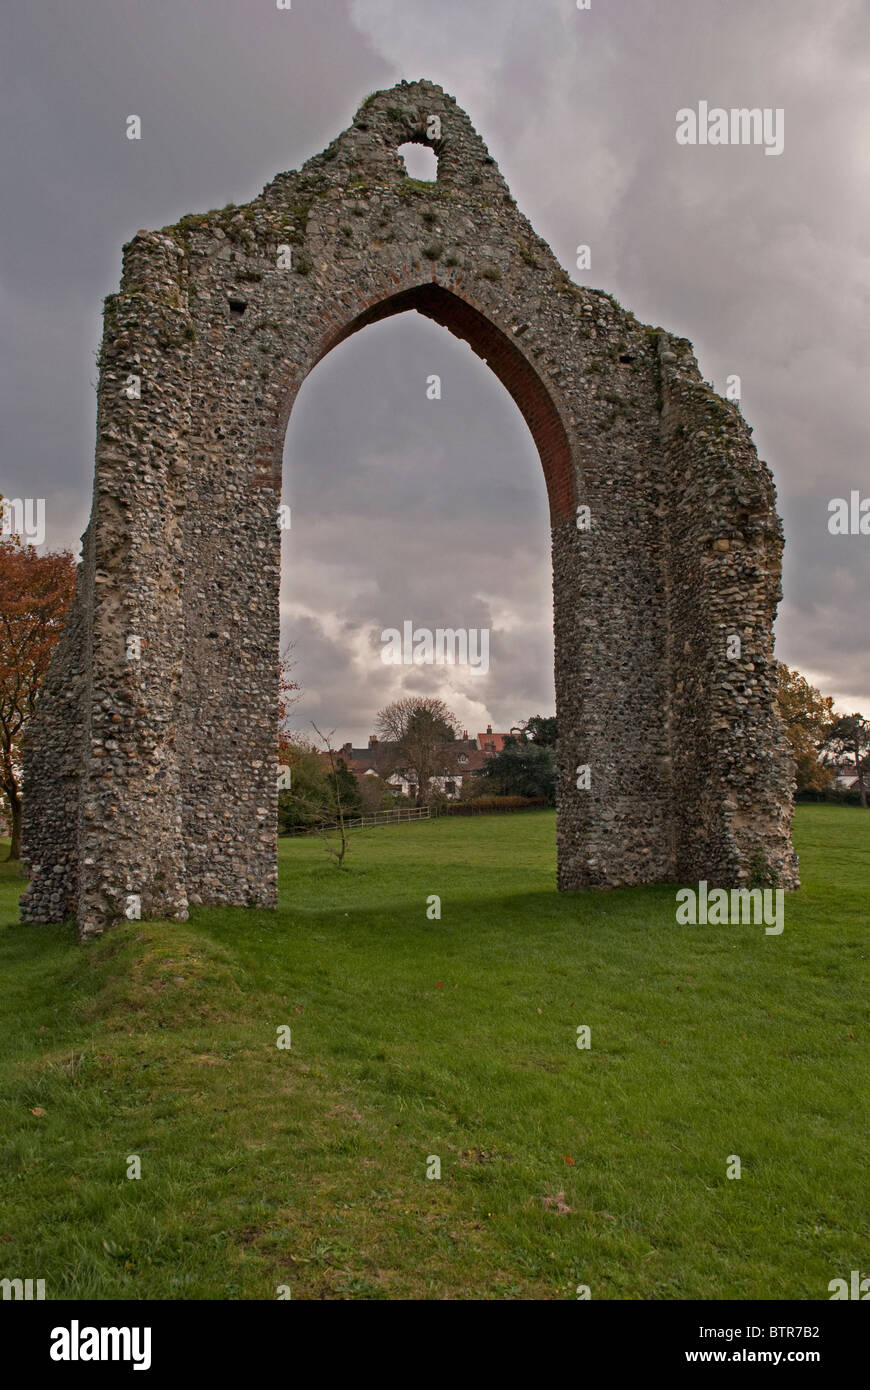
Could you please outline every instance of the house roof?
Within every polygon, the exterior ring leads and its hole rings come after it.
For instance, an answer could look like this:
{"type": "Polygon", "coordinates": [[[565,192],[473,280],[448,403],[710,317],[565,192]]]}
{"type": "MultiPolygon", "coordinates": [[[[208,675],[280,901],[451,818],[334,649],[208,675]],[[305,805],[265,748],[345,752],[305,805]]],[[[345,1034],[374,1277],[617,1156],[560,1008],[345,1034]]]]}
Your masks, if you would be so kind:
{"type": "Polygon", "coordinates": [[[490,752],[498,753],[504,750],[505,743],[505,739],[510,735],[489,731],[478,733],[476,737],[477,746],[481,749],[490,752]]]}
{"type": "MultiPolygon", "coordinates": [[[[387,742],[377,742],[365,748],[354,748],[347,745],[335,750],[338,757],[344,759],[350,771],[359,776],[375,774],[386,780],[397,770],[395,744],[387,742]]],[[[433,776],[443,776],[445,766],[450,766],[449,776],[467,774],[482,767],[490,754],[480,749],[475,738],[449,740],[442,745],[446,762],[437,761],[433,776]]]]}

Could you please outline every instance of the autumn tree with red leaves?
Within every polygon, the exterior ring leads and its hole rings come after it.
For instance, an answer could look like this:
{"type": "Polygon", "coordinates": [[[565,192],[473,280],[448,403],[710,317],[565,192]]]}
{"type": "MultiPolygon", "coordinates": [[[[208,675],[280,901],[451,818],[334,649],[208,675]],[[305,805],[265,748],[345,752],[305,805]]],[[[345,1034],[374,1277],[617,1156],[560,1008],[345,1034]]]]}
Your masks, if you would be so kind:
{"type": "Polygon", "coordinates": [[[60,636],[74,591],[76,563],[70,551],[39,553],[14,535],[1,535],[0,540],[0,791],[10,813],[12,836],[9,860],[21,858],[22,822],[21,770],[20,751],[22,734],[34,712],[37,696],[47,671],[51,654],[60,636]]]}

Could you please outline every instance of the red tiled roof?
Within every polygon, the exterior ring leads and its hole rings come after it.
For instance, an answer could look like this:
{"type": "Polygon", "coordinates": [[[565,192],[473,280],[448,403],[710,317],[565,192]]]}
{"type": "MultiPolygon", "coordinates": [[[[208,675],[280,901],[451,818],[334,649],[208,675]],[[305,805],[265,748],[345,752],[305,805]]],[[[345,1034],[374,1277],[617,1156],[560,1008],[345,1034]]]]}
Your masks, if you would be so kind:
{"type": "Polygon", "coordinates": [[[477,744],[479,748],[491,752],[501,752],[504,748],[504,742],[508,735],[504,733],[485,732],[477,734],[477,744]]]}

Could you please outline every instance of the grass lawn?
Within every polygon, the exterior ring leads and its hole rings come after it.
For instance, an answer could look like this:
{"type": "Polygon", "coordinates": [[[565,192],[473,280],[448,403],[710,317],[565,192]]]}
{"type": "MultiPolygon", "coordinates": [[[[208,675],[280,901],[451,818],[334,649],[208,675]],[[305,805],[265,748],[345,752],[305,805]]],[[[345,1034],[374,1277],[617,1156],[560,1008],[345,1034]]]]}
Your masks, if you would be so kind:
{"type": "Polygon", "coordinates": [[[129,923],[82,949],[68,926],[22,927],[15,919],[21,880],[0,864],[0,1277],[45,1278],[47,1298],[272,1299],[283,1284],[299,1299],[574,1299],[580,1283],[597,1299],[829,1299],[828,1282],[870,1268],[867,1215],[869,815],[858,809],[800,805],[795,816],[804,887],[786,899],[784,934],[767,937],[762,926],[676,926],[673,887],[557,895],[553,813],[433,821],[356,833],[346,872],[337,871],[316,839],[282,840],[280,911],[198,909],[188,924],[129,923]],[[441,896],[442,920],[427,919],[428,895],[441,896]],[[577,1049],[577,1026],[591,1026],[591,1049],[577,1049]],[[128,1155],[140,1156],[141,1179],[127,1179],[128,1155]],[[275,1046],[280,1025],[293,1030],[290,1050],[275,1046]],[[441,1180],[426,1179],[428,1156],[440,1158],[441,1180]],[[741,1180],[726,1177],[729,1155],[741,1158],[741,1180]]]}

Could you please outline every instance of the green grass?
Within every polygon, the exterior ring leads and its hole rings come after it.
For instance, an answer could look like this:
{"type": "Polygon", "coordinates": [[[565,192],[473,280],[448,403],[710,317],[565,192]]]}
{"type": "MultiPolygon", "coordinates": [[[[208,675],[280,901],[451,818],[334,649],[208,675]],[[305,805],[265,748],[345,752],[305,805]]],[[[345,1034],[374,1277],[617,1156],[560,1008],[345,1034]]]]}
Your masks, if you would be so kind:
{"type": "Polygon", "coordinates": [[[582,1282],[596,1299],[828,1299],[828,1281],[867,1267],[867,906],[870,887],[870,818],[859,810],[799,806],[795,823],[804,887],[787,899],[785,933],[775,938],[758,926],[676,927],[672,887],[557,895],[552,813],[440,821],[357,833],[346,873],[336,871],[317,840],[282,841],[280,911],[198,910],[188,924],[130,923],[81,949],[69,926],[23,927],[15,921],[20,882],[0,865],[0,1095],[0,1277],[46,1278],[48,1298],[269,1299],[285,1284],[296,1298],[573,1299],[582,1282]],[[426,919],[428,895],[441,895],[442,920],[426,919]],[[442,1180],[426,1180],[427,1156],[440,1156],[442,1180]],[[592,1049],[577,1050],[576,1028],[592,1027],[592,1049]],[[742,1158],[742,1179],[725,1178],[730,1154],[742,1158]],[[125,1177],[130,1154],[141,1156],[141,1180],[125,1177]],[[292,1028],[291,1050],[276,1048],[278,1026],[292,1028]]]}

